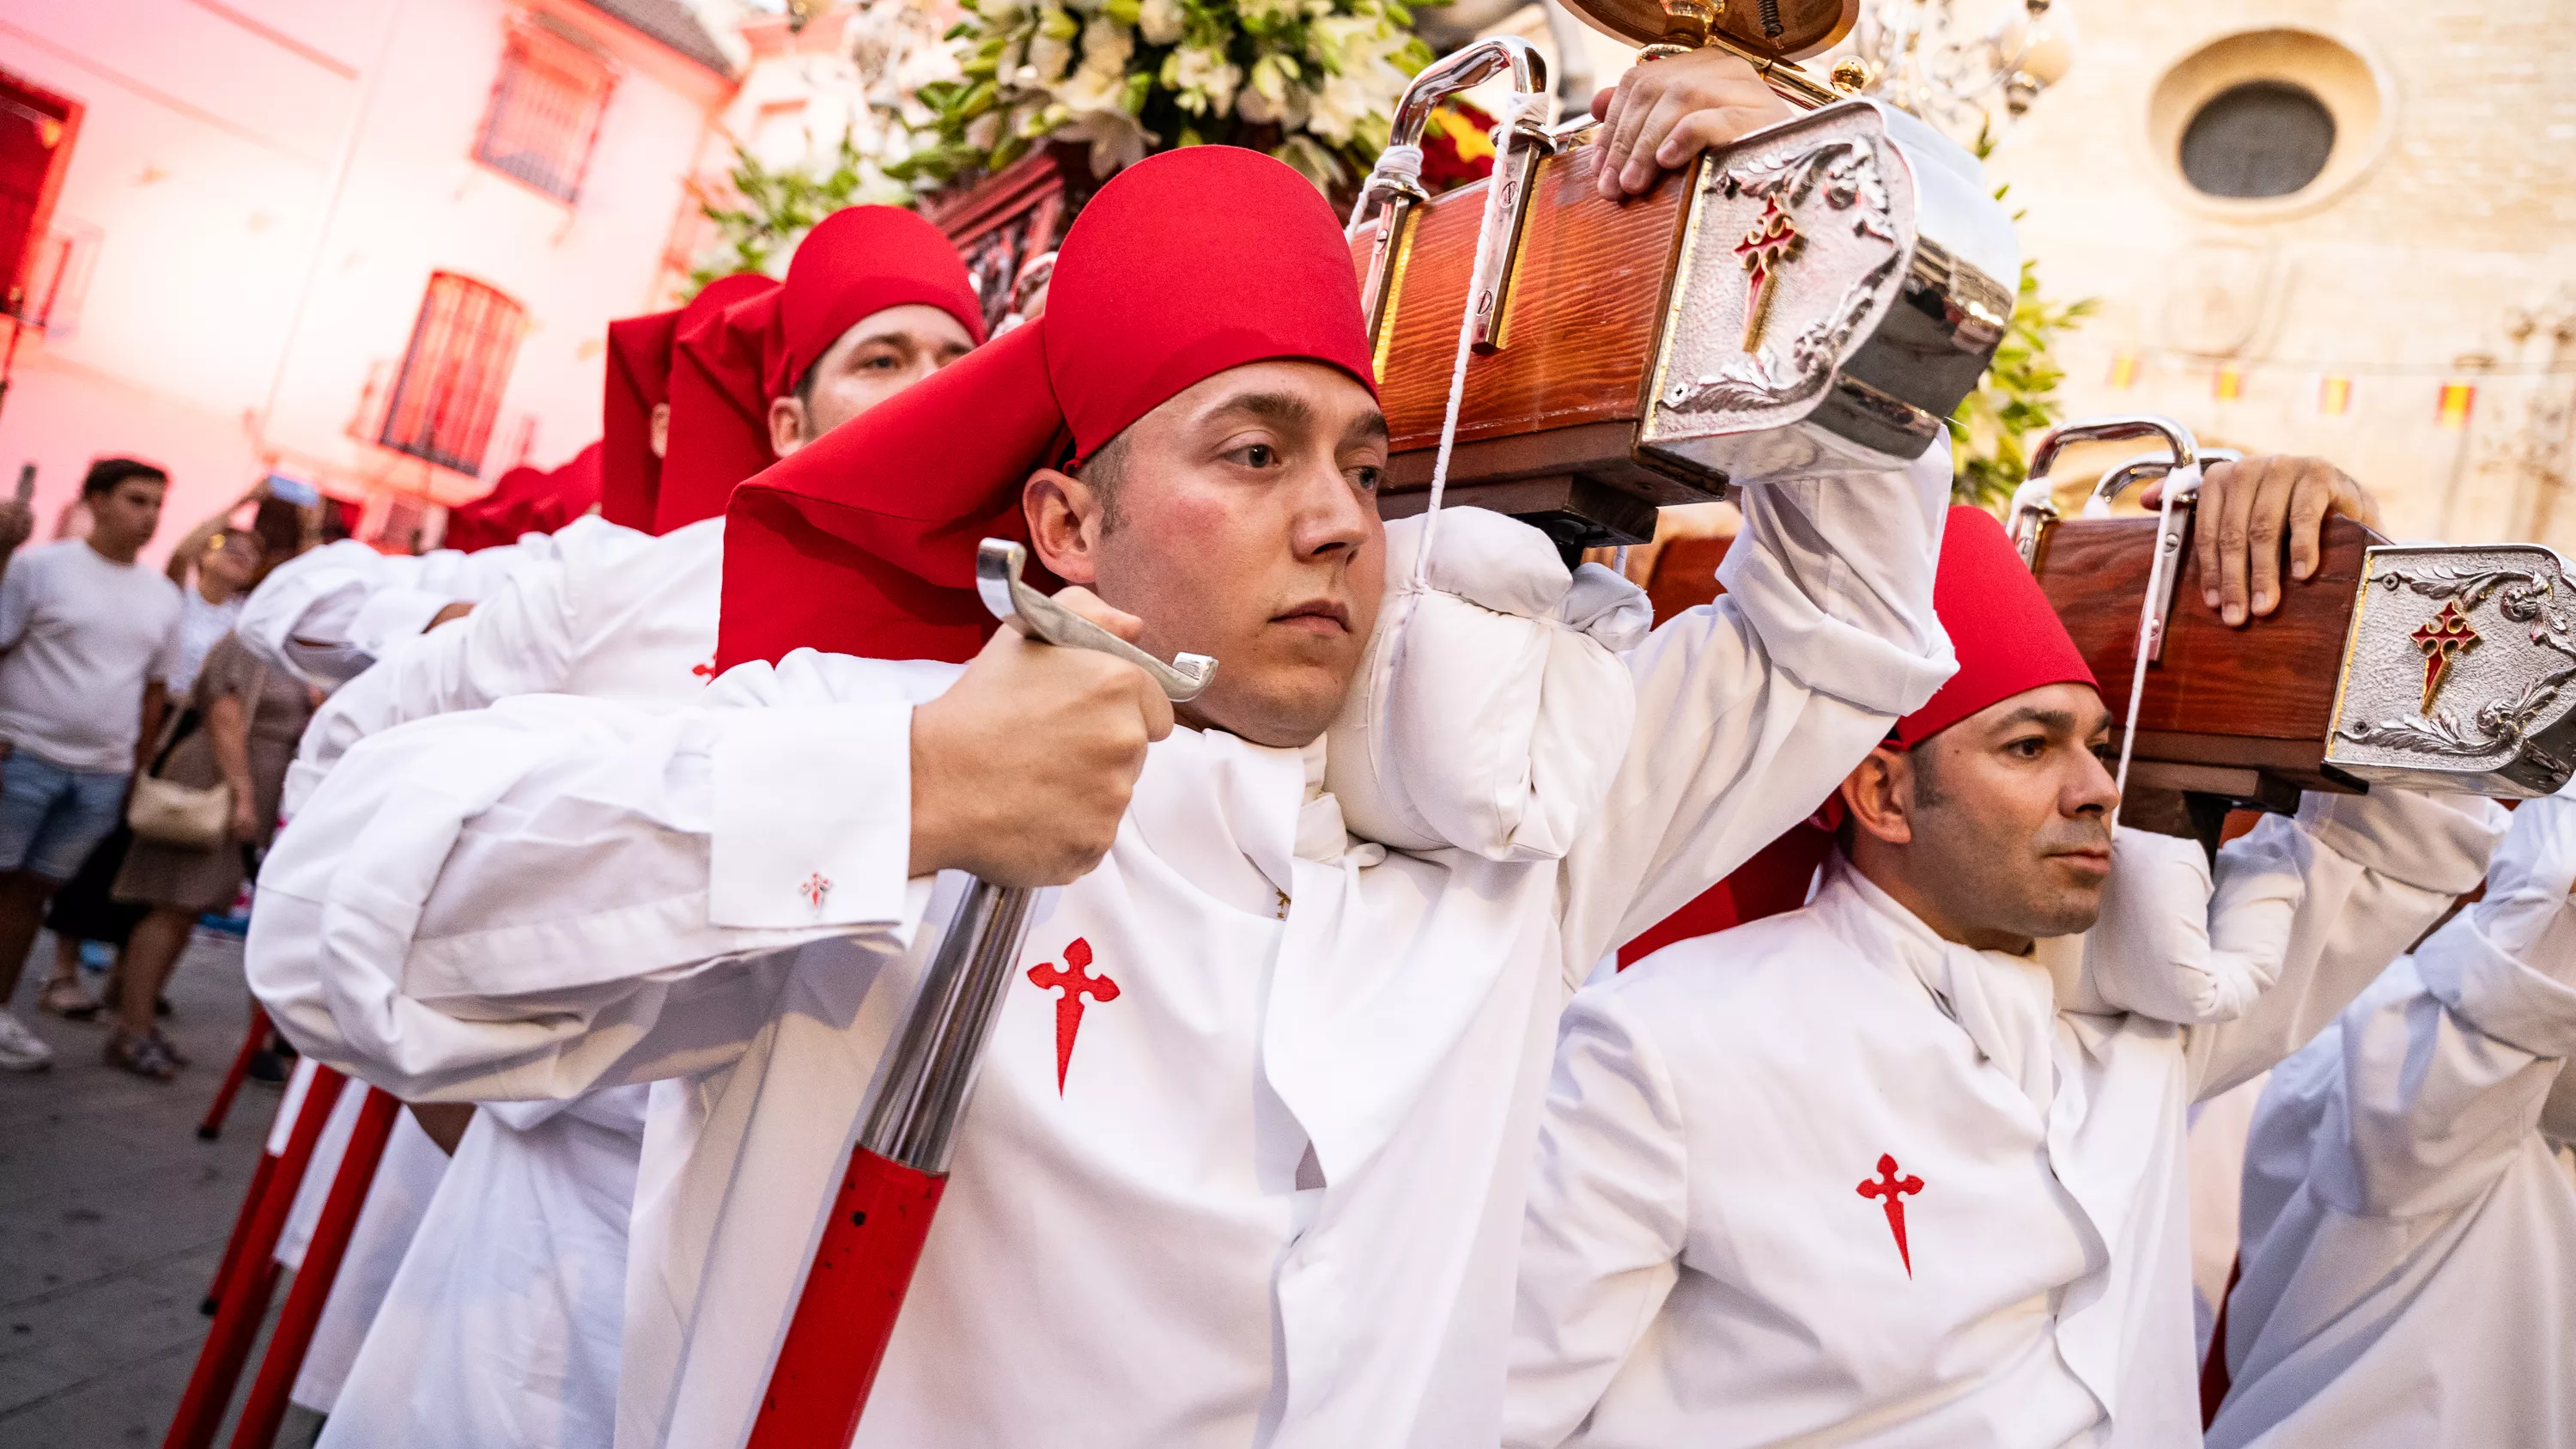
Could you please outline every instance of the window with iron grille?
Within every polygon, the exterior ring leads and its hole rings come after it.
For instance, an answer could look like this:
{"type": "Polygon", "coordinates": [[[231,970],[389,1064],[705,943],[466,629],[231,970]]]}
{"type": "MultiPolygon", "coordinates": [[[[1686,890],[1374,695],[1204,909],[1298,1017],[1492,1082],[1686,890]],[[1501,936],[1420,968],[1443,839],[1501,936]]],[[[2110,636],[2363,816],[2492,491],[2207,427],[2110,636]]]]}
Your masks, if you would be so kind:
{"type": "Polygon", "coordinates": [[[477,160],[544,193],[568,203],[575,201],[614,79],[605,60],[571,41],[537,26],[522,24],[511,29],[477,149],[477,160]]]}
{"type": "Polygon", "coordinates": [[[438,272],[431,277],[401,368],[391,392],[379,437],[383,445],[463,473],[479,473],[524,325],[524,309],[500,292],[459,275],[438,272]]]}

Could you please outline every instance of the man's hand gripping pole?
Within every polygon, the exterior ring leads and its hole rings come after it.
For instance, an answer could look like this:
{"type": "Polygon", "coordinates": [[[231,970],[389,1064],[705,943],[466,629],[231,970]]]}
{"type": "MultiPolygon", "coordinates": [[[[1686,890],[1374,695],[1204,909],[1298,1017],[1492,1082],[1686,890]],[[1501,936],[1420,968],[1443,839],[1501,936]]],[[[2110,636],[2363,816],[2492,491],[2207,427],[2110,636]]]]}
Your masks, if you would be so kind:
{"type": "MultiPolygon", "coordinates": [[[[891,1045],[884,1078],[872,1098],[774,1366],[749,1441],[750,1449],[845,1449],[855,1432],[941,1196],[953,1143],[983,1050],[1026,936],[1033,890],[976,880],[968,887],[891,1045]]],[[[1020,544],[986,538],[978,550],[976,583],[988,610],[1032,640],[1110,654],[1142,669],[1175,703],[1204,691],[1217,666],[1213,658],[1185,653],[1164,663],[1034,590],[1021,579],[1027,553],[1020,544]]]]}

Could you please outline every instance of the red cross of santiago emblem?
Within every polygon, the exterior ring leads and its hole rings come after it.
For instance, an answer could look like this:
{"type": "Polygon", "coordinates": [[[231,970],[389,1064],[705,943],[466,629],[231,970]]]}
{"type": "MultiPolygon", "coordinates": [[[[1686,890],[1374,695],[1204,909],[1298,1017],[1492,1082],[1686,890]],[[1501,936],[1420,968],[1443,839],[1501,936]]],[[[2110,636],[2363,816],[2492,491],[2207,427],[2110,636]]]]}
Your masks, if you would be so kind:
{"type": "Polygon", "coordinates": [[[1117,1000],[1121,989],[1107,976],[1087,974],[1094,955],[1086,940],[1078,937],[1064,949],[1064,967],[1046,961],[1029,969],[1027,976],[1038,988],[1062,988],[1055,1002],[1056,1039],[1059,1092],[1062,1096],[1069,1064],[1085,1008],[1085,996],[1102,1003],[1117,1000]]]}
{"type": "Polygon", "coordinates": [[[2429,716],[2453,660],[2483,641],[2454,599],[2445,602],[2437,614],[2409,636],[2426,656],[2424,680],[2420,713],[2429,716]]]}
{"type": "Polygon", "coordinates": [[[1905,1222],[1904,1196],[1920,1193],[1926,1185],[1919,1176],[1900,1176],[1898,1164],[1891,1154],[1882,1154],[1877,1163],[1877,1178],[1863,1180],[1855,1189],[1863,1198],[1878,1198],[1909,1278],[1911,1274],[1910,1253],[1905,1222]]]}
{"type": "Polygon", "coordinates": [[[832,884],[828,879],[816,872],[812,874],[798,887],[800,894],[804,895],[813,909],[820,910],[832,884]]]}
{"type": "Polygon", "coordinates": [[[1733,249],[1741,258],[1749,279],[1742,350],[1750,355],[1758,349],[1763,335],[1770,303],[1781,266],[1800,252],[1804,239],[1776,192],[1766,198],[1763,211],[1733,249]]]}

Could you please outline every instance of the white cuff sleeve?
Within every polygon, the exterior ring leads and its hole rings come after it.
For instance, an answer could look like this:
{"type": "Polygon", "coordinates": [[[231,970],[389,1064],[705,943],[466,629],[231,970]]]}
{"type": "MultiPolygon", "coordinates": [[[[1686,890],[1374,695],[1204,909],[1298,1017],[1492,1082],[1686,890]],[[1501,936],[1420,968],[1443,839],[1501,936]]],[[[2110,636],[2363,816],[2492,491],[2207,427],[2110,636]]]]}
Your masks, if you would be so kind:
{"type": "Polygon", "coordinates": [[[2539,1057],[2563,1058],[2576,1054],[2576,989],[2531,966],[2487,937],[2478,907],[2473,905],[2434,934],[2414,955],[2415,970],[2429,992],[2482,1033],[2539,1057]]]}
{"type": "Polygon", "coordinates": [[[712,754],[715,812],[711,841],[709,923],[727,929],[791,929],[903,921],[910,850],[910,704],[870,703],[749,710],[728,717],[712,754]]]}
{"type": "Polygon", "coordinates": [[[2384,786],[2362,796],[2311,792],[2304,795],[2296,819],[2311,836],[2351,862],[2419,889],[2457,895],[2475,888],[2485,876],[2489,861],[2510,816],[2490,799],[2459,795],[2438,795],[2384,786]]]}
{"type": "Polygon", "coordinates": [[[423,634],[439,611],[455,601],[451,595],[395,586],[377,591],[361,605],[349,626],[348,641],[380,660],[403,640],[423,634]]]}

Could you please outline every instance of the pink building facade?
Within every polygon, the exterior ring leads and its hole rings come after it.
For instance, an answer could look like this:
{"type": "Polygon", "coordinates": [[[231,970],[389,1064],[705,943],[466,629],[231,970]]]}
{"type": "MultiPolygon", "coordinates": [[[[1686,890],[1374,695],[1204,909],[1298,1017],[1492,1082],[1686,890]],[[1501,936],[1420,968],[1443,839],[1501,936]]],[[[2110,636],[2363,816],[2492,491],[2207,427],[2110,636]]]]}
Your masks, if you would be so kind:
{"type": "Polygon", "coordinates": [[[703,237],[692,187],[721,177],[730,150],[717,125],[735,89],[728,60],[679,0],[130,0],[116,5],[0,0],[0,281],[26,322],[0,418],[0,470],[35,463],[40,538],[49,532],[92,458],[120,453],[156,461],[173,475],[164,541],[274,472],[344,500],[362,537],[398,549],[514,464],[558,465],[598,435],[605,323],[669,303],[703,237]]]}

